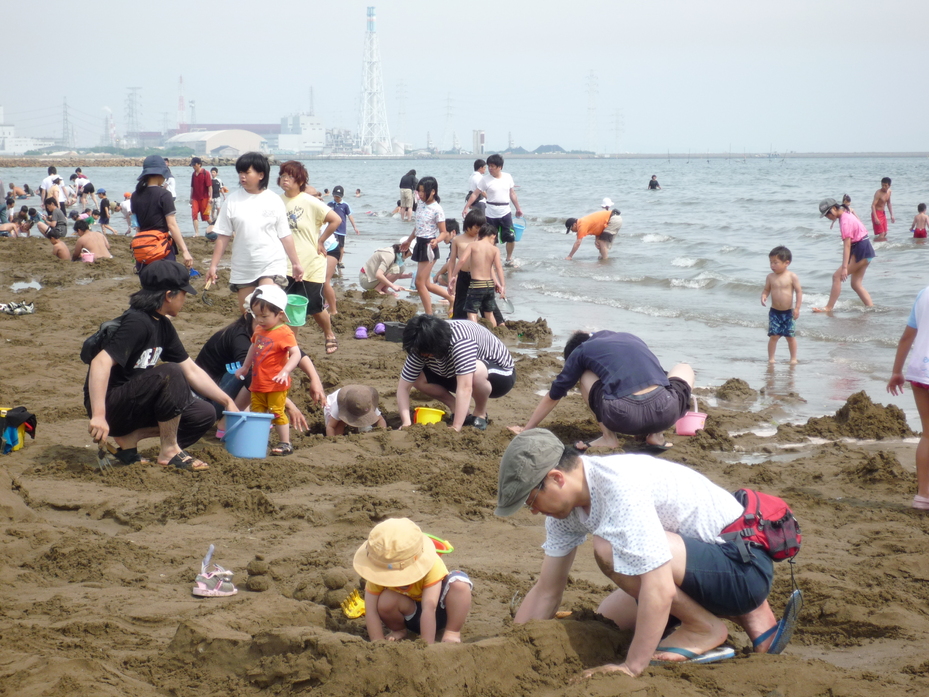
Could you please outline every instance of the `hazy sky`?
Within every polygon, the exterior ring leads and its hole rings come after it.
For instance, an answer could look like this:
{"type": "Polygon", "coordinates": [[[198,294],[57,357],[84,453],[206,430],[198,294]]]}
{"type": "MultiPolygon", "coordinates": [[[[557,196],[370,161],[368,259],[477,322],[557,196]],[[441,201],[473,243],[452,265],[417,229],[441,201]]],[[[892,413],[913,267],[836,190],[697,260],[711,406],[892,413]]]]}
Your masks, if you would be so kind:
{"type": "MultiPolygon", "coordinates": [[[[452,132],[469,148],[473,129],[485,129],[488,149],[503,149],[511,132],[514,143],[530,149],[554,142],[570,150],[589,145],[589,75],[596,77],[594,144],[598,152],[731,151],[929,151],[929,91],[925,79],[929,56],[929,3],[924,0],[781,0],[777,2],[678,0],[646,1],[606,0],[534,1],[386,0],[376,5],[378,37],[391,134],[422,148],[428,131],[437,145],[451,146],[452,132]]],[[[248,0],[129,2],[100,0],[89,6],[62,0],[45,0],[42,8],[6,13],[3,24],[6,36],[42,37],[42,51],[13,52],[0,79],[0,100],[19,135],[61,135],[62,99],[67,98],[79,145],[97,145],[103,132],[104,106],[114,110],[118,131],[124,130],[127,87],[141,86],[142,128],[161,131],[165,115],[172,126],[177,123],[178,77],[183,76],[186,99],[195,100],[198,123],[271,123],[309,107],[309,88],[313,86],[315,111],[328,127],[358,128],[366,3],[355,0],[272,2],[248,0]],[[50,80],[44,55],[58,57],[50,80]]]]}

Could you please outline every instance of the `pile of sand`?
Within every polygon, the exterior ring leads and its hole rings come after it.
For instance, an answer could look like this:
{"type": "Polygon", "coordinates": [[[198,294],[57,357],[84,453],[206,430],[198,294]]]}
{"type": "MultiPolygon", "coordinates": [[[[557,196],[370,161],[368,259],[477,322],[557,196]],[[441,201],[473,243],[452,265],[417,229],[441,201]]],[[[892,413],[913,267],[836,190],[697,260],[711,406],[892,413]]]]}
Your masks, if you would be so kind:
{"type": "MultiPolygon", "coordinates": [[[[44,240],[0,240],[0,301],[34,300],[36,315],[0,317],[0,405],[27,405],[39,418],[38,438],[0,461],[0,694],[30,697],[44,695],[247,695],[290,693],[329,695],[638,695],[729,696],[929,694],[929,664],[926,660],[929,517],[906,507],[914,489],[913,446],[899,442],[909,431],[899,414],[856,394],[839,413],[769,439],[731,433],[767,417],[752,410],[753,390],[741,388],[737,409],[709,408],[707,428],[694,438],[678,438],[666,456],[689,464],[730,490],[748,485],[786,497],[803,525],[804,542],[795,573],[807,601],[794,641],[782,657],[749,656],[747,637],[733,625],[730,638],[740,657],[717,666],[652,668],[637,680],[610,675],[576,687],[567,682],[587,667],[621,659],[631,638],[592,612],[612,587],[595,566],[589,544],[580,549],[562,601],[570,618],[513,626],[511,600],[531,588],[541,565],[542,520],[523,512],[505,520],[493,516],[498,460],[512,436],[506,425],[525,422],[562,363],[560,352],[537,350],[550,334],[544,321],[508,323],[519,377],[512,393],[491,403],[489,430],[454,433],[442,425],[324,438],[321,410],[310,402],[305,380],[296,380],[291,396],[307,414],[311,431],[294,437],[295,456],[262,460],[235,460],[211,437],[191,449],[212,465],[209,473],[195,474],[135,466],[98,473],[81,402],[85,368],[78,359],[79,344],[104,320],[119,315],[135,285],[125,238],[112,239],[116,259],[91,265],[53,261],[44,240]],[[367,643],[364,619],[348,620],[337,605],[359,582],[350,560],[376,522],[405,515],[456,546],[447,564],[467,571],[477,584],[463,646],[367,643]],[[235,571],[237,596],[200,600],[189,593],[209,543],[216,544],[215,562],[235,571]],[[806,441],[806,437],[883,439],[875,446],[853,440],[784,451],[779,445],[806,441]],[[44,289],[14,295],[6,290],[14,280],[39,281],[44,289]],[[519,355],[519,334],[533,342],[531,355],[519,355]],[[739,459],[760,454],[764,461],[749,467],[739,459]]],[[[353,329],[380,321],[407,321],[416,310],[410,303],[382,297],[367,302],[354,291],[339,302],[339,351],[326,357],[321,334],[311,323],[298,334],[328,390],[356,381],[377,387],[388,422],[397,423],[395,390],[404,355],[400,346],[378,337],[355,341],[353,329]]],[[[174,324],[193,355],[211,333],[235,318],[235,302],[220,282],[212,308],[191,297],[174,324]]],[[[566,441],[596,437],[598,428],[580,397],[572,393],[544,423],[566,441]]],[[[771,600],[779,613],[791,587],[789,569],[779,564],[771,600]]],[[[199,266],[210,254],[206,241],[190,240],[199,266]]],[[[415,404],[436,404],[414,393],[415,404]]]]}

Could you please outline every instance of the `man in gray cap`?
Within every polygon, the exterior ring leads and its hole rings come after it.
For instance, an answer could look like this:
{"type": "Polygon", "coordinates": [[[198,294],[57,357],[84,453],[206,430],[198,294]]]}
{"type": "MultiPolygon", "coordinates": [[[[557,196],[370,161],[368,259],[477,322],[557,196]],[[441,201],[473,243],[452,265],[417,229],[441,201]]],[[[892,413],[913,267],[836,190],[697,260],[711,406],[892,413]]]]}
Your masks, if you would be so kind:
{"type": "Polygon", "coordinates": [[[530,429],[516,436],[504,453],[500,466],[496,515],[508,517],[524,507],[546,516],[545,555],[537,582],[527,594],[515,617],[515,623],[555,617],[578,547],[592,534],[596,564],[619,588],[603,600],[597,611],[623,628],[635,631],[624,662],[588,670],[585,676],[598,672],[620,672],[636,677],[653,661],[706,663],[734,657],[734,649],[722,645],[729,635],[722,616],[739,623],[753,642],[755,653],[780,653],[790,640],[798,608],[789,604],[784,620],[778,623],[766,600],[773,580],[773,561],[761,549],[749,548],[748,562],[743,562],[740,543],[722,541],[719,533],[743,513],[743,508],[732,495],[686,466],[638,454],[616,455],[602,458],[582,456],[545,429],[530,429]],[[671,616],[681,623],[671,634],[661,639],[671,616]]]}

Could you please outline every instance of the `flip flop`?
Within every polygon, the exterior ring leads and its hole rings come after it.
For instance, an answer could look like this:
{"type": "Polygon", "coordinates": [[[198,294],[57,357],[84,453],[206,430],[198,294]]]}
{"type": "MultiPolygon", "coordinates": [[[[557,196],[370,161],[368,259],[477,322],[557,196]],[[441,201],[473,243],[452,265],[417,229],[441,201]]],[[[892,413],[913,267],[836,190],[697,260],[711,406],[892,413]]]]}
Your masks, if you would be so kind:
{"type": "Polygon", "coordinates": [[[923,497],[919,495],[915,495],[911,505],[912,508],[919,510],[929,510],[929,497],[923,497]]]}
{"type": "Polygon", "coordinates": [[[699,664],[710,663],[730,659],[735,657],[735,651],[732,647],[726,646],[720,646],[703,653],[699,654],[685,649],[673,647],[663,647],[659,646],[655,652],[662,652],[678,654],[685,657],[684,661],[662,660],[651,660],[649,665],[654,666],[665,666],[689,664],[699,664]]]}
{"type": "Polygon", "coordinates": [[[758,647],[774,633],[774,637],[766,653],[776,655],[781,654],[791,640],[796,624],[799,613],[803,605],[803,599],[802,592],[798,589],[793,591],[785,607],[783,618],[771,628],[753,640],[753,647],[758,647]]]}
{"type": "Polygon", "coordinates": [[[206,471],[210,467],[205,463],[190,455],[186,451],[182,450],[177,454],[164,466],[167,467],[173,467],[180,470],[195,472],[206,471]],[[198,463],[204,467],[195,467],[198,463]]]}
{"type": "Polygon", "coordinates": [[[638,451],[646,453],[661,453],[665,452],[673,447],[673,443],[666,441],[662,444],[653,444],[643,440],[638,443],[638,451]]]}

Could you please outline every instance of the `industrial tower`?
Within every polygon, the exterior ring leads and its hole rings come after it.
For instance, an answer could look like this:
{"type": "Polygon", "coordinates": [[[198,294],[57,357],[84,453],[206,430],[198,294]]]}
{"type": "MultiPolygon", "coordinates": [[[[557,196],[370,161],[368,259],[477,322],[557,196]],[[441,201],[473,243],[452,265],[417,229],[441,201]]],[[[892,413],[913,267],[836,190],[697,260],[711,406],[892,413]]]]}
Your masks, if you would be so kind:
{"type": "Polygon", "coordinates": [[[387,118],[387,114],[376,33],[375,7],[369,6],[367,10],[367,27],[365,35],[363,66],[362,106],[360,130],[362,152],[378,155],[392,153],[392,148],[387,118]]]}

